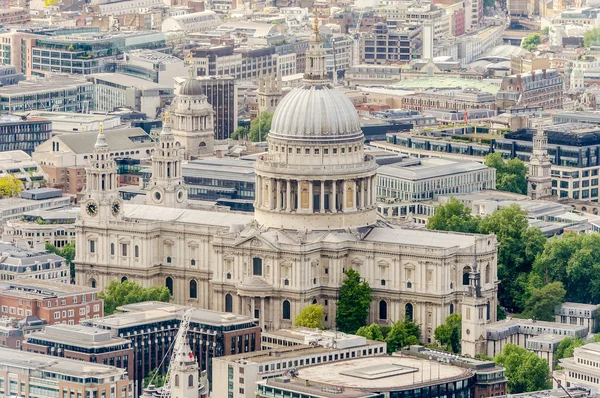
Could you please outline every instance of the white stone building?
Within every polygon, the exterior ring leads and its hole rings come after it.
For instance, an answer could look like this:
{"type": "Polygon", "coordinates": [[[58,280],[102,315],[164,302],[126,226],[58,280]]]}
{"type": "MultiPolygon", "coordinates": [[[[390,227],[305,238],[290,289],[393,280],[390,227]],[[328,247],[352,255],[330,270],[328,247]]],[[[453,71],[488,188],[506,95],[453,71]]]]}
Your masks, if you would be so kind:
{"type": "MultiPolygon", "coordinates": [[[[311,37],[304,83],[287,94],[276,109],[268,139],[269,153],[260,156],[255,165],[256,193],[254,216],[244,214],[193,210],[182,205],[176,208],[165,206],[165,202],[150,204],[121,203],[116,192],[116,171],[103,135],[99,134],[95,153],[87,170],[87,187],[77,224],[77,283],[104,288],[112,281],[126,278],[146,286],[161,285],[170,288],[175,303],[254,316],[265,330],[291,326],[295,317],[307,304],[318,303],[325,306],[325,327],[335,328],[336,302],[346,269],[355,269],[372,287],[373,300],[368,322],[389,324],[403,317],[413,318],[422,325],[423,341],[433,341],[433,331],[450,313],[459,311],[468,288],[461,283],[471,272],[474,255],[483,276],[478,300],[487,303],[490,321],[496,319],[497,295],[497,253],[495,237],[491,235],[475,235],[402,229],[377,219],[375,196],[376,161],[364,151],[364,138],[355,109],[349,99],[330,85],[325,75],[325,49],[317,28],[311,37]]],[[[170,162],[171,172],[159,182],[170,192],[175,192],[181,173],[181,159],[170,150],[160,160],[170,162]]]]}
{"type": "Polygon", "coordinates": [[[568,387],[579,386],[591,389],[594,394],[600,393],[600,343],[591,343],[583,346],[575,348],[573,357],[560,359],[559,363],[563,368],[563,370],[555,371],[554,376],[563,386],[568,387]]]}
{"type": "Polygon", "coordinates": [[[555,321],[560,323],[567,324],[585,326],[587,327],[589,333],[595,333],[598,328],[598,309],[599,305],[569,302],[565,302],[555,308],[555,321]]]}

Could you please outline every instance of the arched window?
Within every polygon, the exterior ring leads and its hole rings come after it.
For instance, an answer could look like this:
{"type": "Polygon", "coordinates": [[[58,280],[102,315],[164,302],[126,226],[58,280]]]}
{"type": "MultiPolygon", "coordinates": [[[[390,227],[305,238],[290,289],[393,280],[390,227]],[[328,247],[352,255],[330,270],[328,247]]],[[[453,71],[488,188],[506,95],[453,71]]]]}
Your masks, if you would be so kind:
{"type": "Polygon", "coordinates": [[[491,313],[490,302],[487,302],[486,307],[486,319],[489,320],[490,320],[491,316],[491,313]]]}
{"type": "Polygon", "coordinates": [[[289,301],[288,300],[284,300],[286,301],[283,301],[282,308],[283,316],[282,316],[284,320],[290,320],[291,318],[291,306],[289,301]]]}
{"type": "Polygon", "coordinates": [[[194,380],[193,375],[189,375],[188,378],[188,387],[193,387],[194,383],[194,380]]]}
{"type": "Polygon", "coordinates": [[[379,319],[383,320],[387,320],[387,303],[385,300],[381,300],[379,303],[379,319]]]}
{"type": "Polygon", "coordinates": [[[451,302],[450,307],[450,314],[453,314],[454,312],[454,306],[451,302]]]}
{"type": "Polygon", "coordinates": [[[197,284],[196,280],[190,280],[189,285],[189,297],[193,299],[196,299],[197,297],[197,284]]]}
{"type": "Polygon", "coordinates": [[[484,278],[484,283],[489,283],[491,282],[490,275],[490,265],[487,265],[485,268],[484,274],[485,280],[484,278]]]}
{"type": "Polygon", "coordinates": [[[253,275],[258,276],[262,276],[262,259],[260,258],[256,257],[254,258],[253,259],[253,275]]]}
{"type": "Polygon", "coordinates": [[[139,256],[139,247],[137,244],[134,248],[134,255],[137,259],[139,256]]]}
{"type": "Polygon", "coordinates": [[[312,302],[312,304],[317,304],[317,299],[313,299],[312,302]]]}
{"type": "Polygon", "coordinates": [[[121,279],[121,283],[122,283],[128,280],[129,279],[125,276],[124,275],[121,279]]]}
{"type": "Polygon", "coordinates": [[[413,319],[413,306],[411,303],[407,303],[405,307],[405,316],[406,320],[408,320],[412,321],[413,319]]]}
{"type": "Polygon", "coordinates": [[[110,253],[111,255],[115,255],[115,247],[114,243],[111,243],[110,246],[110,253]]]}
{"type": "Polygon", "coordinates": [[[467,266],[463,268],[463,272],[462,283],[464,285],[469,285],[469,277],[471,270],[472,269],[468,266],[467,266]]]}
{"type": "Polygon", "coordinates": [[[173,279],[171,277],[167,277],[166,280],[165,285],[168,289],[170,292],[172,296],[173,294],[173,279]]]}
{"type": "Polygon", "coordinates": [[[177,373],[175,376],[175,387],[179,387],[179,376],[177,373]]]}
{"type": "Polygon", "coordinates": [[[233,304],[232,302],[232,298],[231,294],[227,294],[225,297],[225,312],[231,313],[232,311],[233,304]]]}
{"type": "Polygon", "coordinates": [[[90,287],[95,288],[96,288],[96,280],[94,279],[90,279],[89,282],[90,287]]]}

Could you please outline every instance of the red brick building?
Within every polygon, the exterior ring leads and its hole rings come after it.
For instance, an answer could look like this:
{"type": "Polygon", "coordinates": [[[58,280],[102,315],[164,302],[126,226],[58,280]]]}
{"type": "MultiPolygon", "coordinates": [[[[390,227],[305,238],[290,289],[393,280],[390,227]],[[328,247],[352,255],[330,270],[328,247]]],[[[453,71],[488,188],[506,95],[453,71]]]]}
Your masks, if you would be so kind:
{"type": "Polygon", "coordinates": [[[98,289],[89,287],[35,279],[20,279],[6,282],[0,285],[0,316],[7,317],[12,317],[20,319],[33,315],[45,321],[48,325],[63,324],[75,325],[86,319],[103,317],[103,301],[98,298],[98,289]]]}

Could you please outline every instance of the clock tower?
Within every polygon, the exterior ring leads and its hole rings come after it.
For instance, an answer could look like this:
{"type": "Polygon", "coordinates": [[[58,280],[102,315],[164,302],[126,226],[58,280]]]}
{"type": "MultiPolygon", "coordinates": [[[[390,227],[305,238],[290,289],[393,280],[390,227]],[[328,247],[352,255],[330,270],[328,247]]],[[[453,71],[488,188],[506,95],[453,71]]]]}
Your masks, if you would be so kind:
{"type": "Polygon", "coordinates": [[[86,169],[86,183],[85,194],[81,201],[82,207],[82,216],[88,219],[100,221],[107,221],[113,219],[120,218],[123,205],[117,191],[117,169],[116,162],[110,156],[109,149],[103,129],[102,123],[94,147],[94,153],[90,156],[89,165],[86,169]]]}
{"type": "Polygon", "coordinates": [[[528,187],[528,196],[534,200],[538,200],[552,196],[552,188],[551,165],[550,159],[548,155],[548,138],[544,132],[542,127],[539,127],[533,137],[533,152],[529,164],[528,187]]]}

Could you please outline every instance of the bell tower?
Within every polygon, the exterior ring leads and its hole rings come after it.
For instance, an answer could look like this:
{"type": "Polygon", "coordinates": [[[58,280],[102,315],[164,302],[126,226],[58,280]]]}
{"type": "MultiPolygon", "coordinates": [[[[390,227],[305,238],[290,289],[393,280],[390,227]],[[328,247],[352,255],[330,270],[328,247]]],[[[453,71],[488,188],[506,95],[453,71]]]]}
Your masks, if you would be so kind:
{"type": "Polygon", "coordinates": [[[490,311],[487,300],[482,296],[481,289],[481,278],[477,263],[476,247],[475,247],[473,266],[469,276],[469,286],[468,291],[463,298],[461,306],[462,318],[461,351],[463,355],[474,357],[478,354],[486,354],[485,343],[485,326],[488,322],[490,311]]]}
{"type": "Polygon", "coordinates": [[[155,148],[151,156],[152,162],[152,174],[146,196],[146,204],[166,207],[187,208],[187,188],[184,183],[182,168],[182,164],[185,150],[178,141],[176,141],[171,129],[169,118],[169,112],[166,112],[162,130],[155,148]]]}
{"type": "Polygon", "coordinates": [[[282,94],[281,79],[281,75],[279,70],[275,76],[271,75],[259,77],[258,100],[258,113],[259,115],[264,112],[273,112],[281,99],[282,94]]]}
{"type": "Polygon", "coordinates": [[[99,221],[106,221],[121,217],[122,205],[122,201],[119,197],[117,190],[117,164],[111,156],[104,132],[102,124],[100,124],[100,129],[94,147],[94,153],[90,156],[89,165],[86,169],[86,181],[85,194],[82,200],[81,215],[87,219],[99,221]]]}
{"type": "Polygon", "coordinates": [[[533,138],[533,152],[529,164],[528,187],[528,196],[532,199],[540,199],[552,196],[552,188],[551,165],[548,155],[548,139],[544,132],[542,127],[539,127],[533,138]]]}

